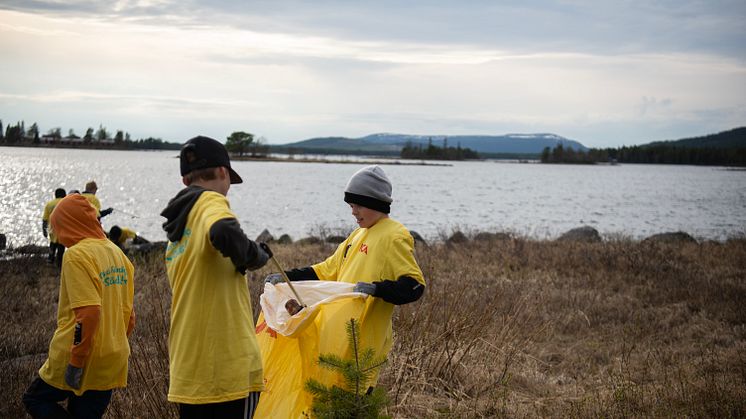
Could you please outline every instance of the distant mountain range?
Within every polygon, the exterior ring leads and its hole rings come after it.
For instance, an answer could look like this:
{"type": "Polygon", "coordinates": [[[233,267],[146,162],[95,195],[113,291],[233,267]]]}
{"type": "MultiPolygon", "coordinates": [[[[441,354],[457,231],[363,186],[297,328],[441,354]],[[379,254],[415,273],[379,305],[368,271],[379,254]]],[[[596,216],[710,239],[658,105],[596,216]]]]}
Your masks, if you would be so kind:
{"type": "Polygon", "coordinates": [[[539,155],[545,147],[553,148],[560,144],[565,148],[587,151],[587,147],[580,143],[554,134],[545,133],[533,134],[509,134],[496,136],[490,135],[457,135],[453,136],[435,135],[414,135],[383,133],[378,133],[359,138],[335,137],[314,138],[282,145],[272,146],[273,150],[280,151],[291,151],[326,154],[365,154],[398,155],[403,147],[408,143],[426,146],[430,142],[439,147],[443,147],[445,142],[448,147],[456,147],[469,148],[486,157],[504,155],[526,156],[533,155],[539,155]]]}
{"type": "Polygon", "coordinates": [[[657,141],[641,145],[641,147],[670,146],[689,148],[722,148],[727,149],[742,148],[746,148],[746,127],[740,127],[734,129],[704,136],[688,138],[677,140],[657,141]]]}

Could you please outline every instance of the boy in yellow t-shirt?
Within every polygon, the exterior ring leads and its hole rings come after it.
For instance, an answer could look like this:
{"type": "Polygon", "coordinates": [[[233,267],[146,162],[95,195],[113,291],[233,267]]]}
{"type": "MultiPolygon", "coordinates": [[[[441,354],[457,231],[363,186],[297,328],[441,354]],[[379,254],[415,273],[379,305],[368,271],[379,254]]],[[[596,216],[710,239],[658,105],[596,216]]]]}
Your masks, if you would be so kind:
{"type": "Polygon", "coordinates": [[[59,201],[66,196],[66,191],[61,188],[56,189],[54,194],[55,198],[47,202],[44,209],[42,217],[42,232],[44,236],[49,238],[49,254],[48,261],[51,263],[56,263],[57,266],[61,266],[62,258],[64,253],[65,247],[59,243],[56,236],[53,231],[49,232],[48,230],[49,224],[49,218],[53,210],[59,201]]]}
{"type": "Polygon", "coordinates": [[[163,225],[169,241],[165,256],[167,273],[172,292],[169,344],[169,383],[168,400],[179,404],[180,418],[251,418],[261,393],[264,388],[262,364],[256,337],[250,296],[245,275],[246,270],[258,269],[265,265],[271,255],[244,234],[226,197],[231,184],[242,183],[242,179],[231,167],[227,151],[222,144],[211,138],[199,136],[186,141],[180,152],[180,165],[182,181],[187,187],[181,190],[161,213],[167,220],[163,225]]]}
{"type": "MultiPolygon", "coordinates": [[[[364,311],[359,320],[361,347],[373,349],[377,356],[386,356],[391,348],[392,338],[391,322],[394,306],[414,302],[422,296],[426,285],[423,275],[414,255],[414,241],[408,230],[400,223],[389,217],[391,201],[392,185],[385,173],[378,165],[363,167],[351,177],[345,189],[344,201],[348,203],[359,228],[355,230],[338,247],[335,252],[324,261],[305,268],[295,269],[285,272],[291,281],[306,280],[325,280],[356,283],[354,291],[368,294],[374,298],[368,298],[364,311]]],[[[284,280],[279,272],[267,276],[266,282],[277,284],[284,280]]],[[[376,377],[370,385],[375,385],[376,377]]],[[[336,383],[323,383],[328,385],[336,383]]]]}
{"type": "Polygon", "coordinates": [[[97,185],[95,181],[90,181],[86,183],[84,192],[82,194],[90,203],[96,210],[99,218],[105,217],[113,212],[113,208],[107,208],[101,211],[101,205],[96,193],[98,189],[97,185]]]}
{"type": "Polygon", "coordinates": [[[63,198],[56,206],[50,217],[51,226],[61,244],[68,248],[64,255],[62,265],[56,329],[50,343],[48,357],[36,378],[23,396],[23,401],[28,413],[34,418],[61,417],[73,417],[100,418],[105,412],[111,398],[113,388],[126,386],[130,350],[128,338],[134,327],[135,316],[133,307],[134,285],[134,268],[122,251],[107,239],[97,218],[97,212],[82,195],[75,194],[63,198]],[[57,403],[67,400],[67,410],[57,403]]]}

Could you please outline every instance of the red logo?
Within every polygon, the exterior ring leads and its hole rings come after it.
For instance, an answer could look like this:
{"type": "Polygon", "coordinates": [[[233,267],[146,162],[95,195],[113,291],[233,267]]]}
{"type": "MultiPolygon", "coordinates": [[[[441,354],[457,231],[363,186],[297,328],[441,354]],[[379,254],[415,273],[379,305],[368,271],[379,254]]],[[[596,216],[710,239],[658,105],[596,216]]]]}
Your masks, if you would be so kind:
{"type": "Polygon", "coordinates": [[[368,254],[368,246],[366,244],[362,244],[360,248],[360,252],[363,253],[368,254]]]}

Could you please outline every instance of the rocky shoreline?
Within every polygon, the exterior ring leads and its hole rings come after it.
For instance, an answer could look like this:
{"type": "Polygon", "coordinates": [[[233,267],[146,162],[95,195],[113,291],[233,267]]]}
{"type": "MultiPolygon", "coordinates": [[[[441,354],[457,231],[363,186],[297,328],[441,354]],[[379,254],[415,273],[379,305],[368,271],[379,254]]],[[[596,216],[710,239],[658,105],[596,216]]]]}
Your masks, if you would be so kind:
{"type": "MultiPolygon", "coordinates": [[[[457,245],[472,242],[494,242],[516,240],[530,241],[533,239],[507,232],[479,232],[468,234],[460,231],[456,231],[441,240],[428,241],[415,231],[410,231],[417,246],[428,246],[440,243],[448,245],[457,245]]],[[[274,235],[266,228],[253,240],[270,244],[289,245],[326,245],[335,246],[345,240],[346,236],[335,234],[323,234],[319,236],[308,236],[296,240],[287,234],[274,235]]],[[[595,228],[588,226],[582,226],[568,230],[555,239],[540,239],[534,241],[547,241],[597,243],[607,241],[595,228]]],[[[0,234],[0,259],[10,259],[45,254],[49,251],[46,246],[31,244],[22,245],[17,247],[8,247],[5,235],[0,234]]],[[[698,240],[688,233],[681,231],[654,234],[639,240],[644,243],[685,244],[700,244],[706,242],[721,243],[713,240],[698,240]]],[[[158,241],[141,245],[132,245],[127,250],[128,254],[148,253],[155,251],[165,251],[167,241],[158,241]]],[[[744,240],[739,236],[735,236],[727,240],[744,240]]]]}

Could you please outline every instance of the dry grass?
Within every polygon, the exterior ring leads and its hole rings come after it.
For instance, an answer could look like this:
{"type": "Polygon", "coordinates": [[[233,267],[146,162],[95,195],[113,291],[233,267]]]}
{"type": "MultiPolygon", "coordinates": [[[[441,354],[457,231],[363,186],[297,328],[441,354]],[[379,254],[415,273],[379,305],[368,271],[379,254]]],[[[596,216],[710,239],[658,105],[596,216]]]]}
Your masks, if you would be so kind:
{"type": "MultiPolygon", "coordinates": [[[[665,245],[617,239],[595,244],[517,239],[486,242],[473,241],[456,246],[438,245],[418,248],[418,258],[428,280],[428,289],[421,302],[397,308],[394,322],[395,344],[379,383],[387,389],[391,400],[389,414],[401,417],[746,417],[746,242],[665,245]]],[[[19,398],[43,361],[54,328],[58,281],[55,270],[39,258],[0,262],[3,334],[0,340],[1,386],[0,417],[24,417],[19,398]]],[[[135,260],[138,325],[133,340],[128,389],[117,390],[107,416],[117,418],[175,418],[175,407],[166,402],[168,309],[170,297],[160,254],[135,260]]],[[[321,260],[333,250],[325,245],[275,246],[276,257],[288,268],[321,260]]],[[[268,270],[251,273],[255,310],[263,276],[268,270]]]]}

